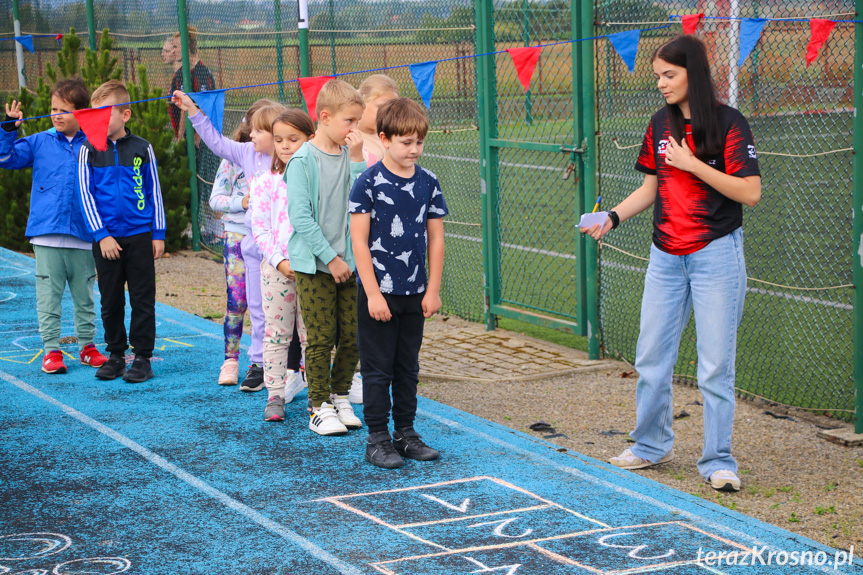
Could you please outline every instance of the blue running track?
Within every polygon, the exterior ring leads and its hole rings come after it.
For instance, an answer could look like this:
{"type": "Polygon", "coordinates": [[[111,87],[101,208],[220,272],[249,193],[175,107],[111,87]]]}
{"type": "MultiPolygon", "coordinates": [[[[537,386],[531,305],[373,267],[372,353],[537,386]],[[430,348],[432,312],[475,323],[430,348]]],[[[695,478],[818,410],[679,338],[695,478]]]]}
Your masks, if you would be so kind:
{"type": "MultiPolygon", "coordinates": [[[[417,429],[443,454],[439,462],[409,462],[399,470],[380,470],[363,461],[365,430],[327,439],[309,431],[304,394],[288,406],[285,423],[263,422],[266,393],[247,394],[215,384],[223,351],[222,326],[157,303],[156,377],[143,384],[98,381],[93,369],[76,362],[77,344],[66,345],[68,374],[51,376],[40,372],[42,353],[37,327],[33,259],[0,249],[0,574],[35,575],[111,574],[178,575],[278,574],[525,575],[659,573],[665,575],[863,573],[863,563],[805,538],[600,462],[421,397],[417,429]]],[[[71,304],[67,295],[63,335],[72,335],[71,304]]]]}

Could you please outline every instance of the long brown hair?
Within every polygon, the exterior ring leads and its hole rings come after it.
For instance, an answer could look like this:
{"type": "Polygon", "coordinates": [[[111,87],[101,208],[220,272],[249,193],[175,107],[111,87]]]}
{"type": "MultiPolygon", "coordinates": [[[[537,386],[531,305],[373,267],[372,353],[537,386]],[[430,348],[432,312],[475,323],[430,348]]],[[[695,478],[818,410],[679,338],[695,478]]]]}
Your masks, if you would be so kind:
{"type": "MultiPolygon", "coordinates": [[[[272,128],[278,123],[287,124],[300,132],[310,138],[315,134],[315,126],[310,116],[302,110],[293,108],[284,111],[273,121],[272,128]]],[[[281,174],[285,172],[286,164],[274,153],[271,167],[272,171],[281,174]]]]}
{"type": "Polygon", "coordinates": [[[233,140],[243,143],[252,141],[250,135],[253,128],[251,120],[256,111],[265,106],[276,104],[278,103],[270,99],[263,98],[255,101],[250,107],[244,116],[240,124],[235,128],[230,137],[233,140]]]}

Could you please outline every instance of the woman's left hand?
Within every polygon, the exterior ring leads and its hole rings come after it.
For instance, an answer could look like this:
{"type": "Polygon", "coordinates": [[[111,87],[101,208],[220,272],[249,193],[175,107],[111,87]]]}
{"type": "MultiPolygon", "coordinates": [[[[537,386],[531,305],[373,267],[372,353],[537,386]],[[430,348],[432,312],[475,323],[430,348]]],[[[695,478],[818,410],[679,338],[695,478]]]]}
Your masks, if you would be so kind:
{"type": "Polygon", "coordinates": [[[688,172],[694,171],[699,161],[694,154],[689,148],[685,138],[681,143],[677,143],[673,137],[669,137],[669,142],[666,148],[665,158],[666,164],[675,168],[688,172]]]}

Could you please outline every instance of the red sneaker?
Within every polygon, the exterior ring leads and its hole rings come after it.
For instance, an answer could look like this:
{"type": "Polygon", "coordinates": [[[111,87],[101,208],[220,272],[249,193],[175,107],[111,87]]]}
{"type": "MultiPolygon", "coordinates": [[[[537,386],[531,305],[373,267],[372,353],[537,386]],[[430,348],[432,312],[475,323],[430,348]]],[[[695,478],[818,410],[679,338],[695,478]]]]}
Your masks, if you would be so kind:
{"type": "Polygon", "coordinates": [[[45,355],[42,364],[42,371],[51,374],[64,374],[67,372],[67,368],[63,362],[62,352],[58,350],[54,350],[45,355]]]}
{"type": "Polygon", "coordinates": [[[81,364],[88,365],[98,368],[108,361],[108,359],[98,351],[94,344],[91,343],[86,345],[84,349],[80,352],[81,364]]]}

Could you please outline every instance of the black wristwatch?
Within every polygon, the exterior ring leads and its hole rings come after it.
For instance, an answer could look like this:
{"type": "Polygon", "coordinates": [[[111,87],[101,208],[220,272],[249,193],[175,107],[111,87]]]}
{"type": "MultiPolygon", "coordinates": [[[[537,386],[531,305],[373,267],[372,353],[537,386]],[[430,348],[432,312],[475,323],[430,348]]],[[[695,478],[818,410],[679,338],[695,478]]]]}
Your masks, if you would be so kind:
{"type": "Polygon", "coordinates": [[[607,213],[608,217],[611,219],[612,225],[612,229],[616,229],[619,225],[620,224],[620,220],[618,215],[615,211],[611,210],[610,209],[607,213]]]}

